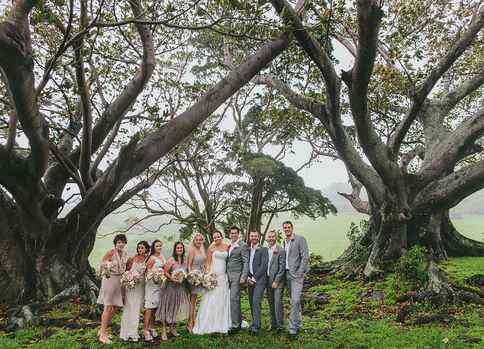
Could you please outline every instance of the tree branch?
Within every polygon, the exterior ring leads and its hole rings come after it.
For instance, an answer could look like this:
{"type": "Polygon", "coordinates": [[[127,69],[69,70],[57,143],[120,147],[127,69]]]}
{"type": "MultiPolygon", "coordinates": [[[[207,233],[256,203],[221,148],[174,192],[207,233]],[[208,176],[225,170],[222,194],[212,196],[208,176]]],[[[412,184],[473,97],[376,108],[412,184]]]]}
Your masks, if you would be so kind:
{"type": "MultiPolygon", "coordinates": [[[[78,89],[80,95],[82,119],[83,121],[82,136],[80,152],[79,170],[85,187],[88,189],[93,185],[90,169],[90,165],[92,142],[92,114],[90,102],[90,95],[87,83],[86,83],[82,49],[83,50],[84,45],[83,42],[84,41],[82,36],[74,45],[76,78],[78,89]]],[[[80,5],[80,29],[81,31],[88,25],[87,20],[87,0],[81,0],[80,5]]]]}
{"type": "Polygon", "coordinates": [[[166,154],[184,139],[202,122],[217,109],[238,90],[247,83],[261,70],[265,68],[273,59],[287,48],[290,42],[290,35],[284,32],[276,39],[265,44],[243,62],[218,83],[211,88],[196,102],[184,112],[171,120],[164,126],[148,135],[138,145],[139,137],[133,138],[129,145],[123,148],[118,157],[104,173],[89,192],[85,199],[70,211],[66,219],[72,222],[77,215],[81,215],[81,223],[87,227],[83,227],[82,231],[87,231],[99,221],[100,215],[112,199],[127,181],[141,173],[152,164],[166,154]],[[91,219],[93,215],[99,219],[91,219]]]}
{"type": "Polygon", "coordinates": [[[27,1],[19,1],[15,3],[11,19],[0,23],[0,67],[3,71],[11,100],[16,114],[30,145],[30,161],[29,172],[34,180],[41,178],[47,166],[48,160],[48,130],[39,111],[35,96],[32,52],[28,22],[28,14],[34,3],[27,1]]]}
{"type": "Polygon", "coordinates": [[[393,154],[397,154],[402,142],[410,127],[423,107],[428,95],[442,76],[466,50],[468,46],[472,43],[475,37],[484,26],[484,6],[481,6],[478,14],[472,20],[466,32],[458,34],[459,38],[455,42],[449,49],[446,54],[432,70],[423,84],[419,87],[414,96],[412,105],[406,115],[397,128],[389,143],[392,150],[393,154]]]}
{"type": "MultiPolygon", "coordinates": [[[[143,48],[143,54],[140,66],[136,74],[126,85],[124,89],[105,110],[94,126],[92,132],[92,138],[91,155],[102,145],[111,130],[115,125],[125,114],[134,103],[139,95],[143,90],[147,82],[150,78],[153,72],[155,65],[154,47],[151,30],[148,25],[136,24],[138,32],[143,48]]],[[[130,0],[129,3],[132,11],[135,17],[141,18],[144,13],[139,0],[130,0]]],[[[50,171],[50,177],[54,177],[60,180],[61,174],[67,175],[60,164],[50,171]]],[[[80,149],[76,148],[69,156],[72,163],[79,163],[80,149]]],[[[66,175],[63,182],[68,181],[66,175]]]]}
{"type": "Polygon", "coordinates": [[[484,84],[484,68],[478,74],[471,78],[467,80],[460,85],[443,96],[437,100],[433,102],[437,104],[441,107],[442,113],[442,118],[459,103],[463,99],[475,91],[479,88],[484,84]]]}
{"type": "Polygon", "coordinates": [[[431,207],[453,208],[464,199],[473,193],[484,188],[484,159],[478,162],[448,175],[427,185],[416,197],[411,208],[416,212],[431,207]]]}
{"type": "Polygon", "coordinates": [[[469,148],[473,147],[476,140],[484,135],[484,107],[474,114],[468,117],[451,133],[441,140],[434,148],[438,150],[438,153],[434,154],[430,160],[423,165],[418,174],[420,185],[424,185],[437,178],[443,173],[447,172],[453,169],[457,161],[461,159],[463,154],[466,154],[469,148]]]}

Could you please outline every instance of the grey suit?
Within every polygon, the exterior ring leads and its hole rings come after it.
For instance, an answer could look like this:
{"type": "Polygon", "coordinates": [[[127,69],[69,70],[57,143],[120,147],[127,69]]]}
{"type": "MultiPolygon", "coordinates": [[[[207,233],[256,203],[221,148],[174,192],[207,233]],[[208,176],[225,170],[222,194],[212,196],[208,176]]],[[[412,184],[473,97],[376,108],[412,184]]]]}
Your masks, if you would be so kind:
{"type": "Polygon", "coordinates": [[[245,282],[248,274],[248,261],[249,257],[248,247],[246,243],[242,241],[238,242],[239,247],[235,247],[231,252],[229,251],[229,255],[227,259],[227,272],[230,290],[230,298],[231,320],[232,322],[231,327],[234,329],[239,329],[241,325],[241,320],[240,287],[241,281],[245,282]]]}
{"type": "MultiPolygon", "coordinates": [[[[289,334],[296,334],[299,332],[302,325],[301,314],[301,297],[303,286],[305,273],[309,270],[309,249],[305,238],[295,234],[294,237],[289,244],[289,251],[287,256],[286,273],[286,285],[288,289],[291,301],[291,310],[289,318],[289,334]]],[[[284,248],[286,248],[287,243],[284,239],[284,248]]]]}
{"type": "MultiPolygon", "coordinates": [[[[250,285],[249,283],[248,290],[249,302],[251,307],[252,321],[251,329],[257,331],[261,328],[261,303],[264,291],[267,284],[268,252],[267,247],[259,247],[254,252],[252,264],[252,274],[249,270],[249,277],[253,277],[256,281],[255,285],[250,285]]],[[[249,247],[249,253],[251,251],[249,247]]]]}
{"type": "Polygon", "coordinates": [[[271,328],[274,330],[283,328],[283,307],[282,296],[284,287],[285,265],[285,250],[280,246],[275,244],[275,249],[270,260],[269,259],[268,271],[267,294],[270,311],[271,323],[271,328]],[[273,282],[277,283],[277,288],[272,288],[273,282]]]}

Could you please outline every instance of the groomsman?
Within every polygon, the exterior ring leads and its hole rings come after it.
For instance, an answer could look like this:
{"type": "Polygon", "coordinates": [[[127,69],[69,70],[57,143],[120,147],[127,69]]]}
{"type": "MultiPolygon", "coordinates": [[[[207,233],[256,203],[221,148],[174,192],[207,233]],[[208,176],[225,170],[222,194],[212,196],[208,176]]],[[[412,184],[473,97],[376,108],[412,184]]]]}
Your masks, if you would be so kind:
{"type": "Polygon", "coordinates": [[[271,331],[281,331],[283,327],[283,303],[282,298],[284,283],[286,257],[284,249],[281,246],[276,244],[277,240],[277,233],[273,230],[269,231],[267,236],[268,248],[268,271],[267,294],[270,311],[271,323],[271,331]]]}
{"type": "Polygon", "coordinates": [[[248,294],[252,317],[252,324],[249,330],[252,335],[257,335],[261,327],[261,303],[263,295],[267,282],[268,254],[268,248],[260,246],[260,233],[256,231],[252,231],[249,235],[250,245],[249,269],[248,280],[248,294]]]}
{"type": "Polygon", "coordinates": [[[246,282],[248,273],[249,253],[247,244],[243,241],[239,241],[240,229],[236,226],[232,226],[229,231],[230,244],[229,247],[229,252],[227,260],[227,272],[230,290],[230,308],[232,325],[229,333],[233,334],[240,331],[242,318],[241,317],[240,289],[242,284],[246,282]]]}
{"type": "Polygon", "coordinates": [[[283,222],[283,230],[285,235],[284,248],[286,255],[286,261],[285,265],[286,273],[286,286],[288,289],[290,298],[291,308],[289,319],[289,337],[292,339],[296,339],[302,325],[301,314],[301,298],[304,280],[305,275],[309,269],[309,251],[307,243],[304,237],[295,234],[293,230],[293,224],[289,221],[283,222]]]}

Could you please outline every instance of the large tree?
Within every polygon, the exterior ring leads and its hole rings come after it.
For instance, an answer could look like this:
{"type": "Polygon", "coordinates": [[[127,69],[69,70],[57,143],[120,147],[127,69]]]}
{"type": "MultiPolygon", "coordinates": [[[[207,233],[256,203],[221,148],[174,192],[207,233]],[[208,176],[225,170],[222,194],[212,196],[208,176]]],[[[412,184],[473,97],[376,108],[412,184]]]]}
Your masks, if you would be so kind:
{"type": "MultiPolygon", "coordinates": [[[[338,158],[342,160],[351,174],[354,191],[347,196],[357,208],[371,215],[369,229],[359,242],[366,257],[356,259],[365,261],[360,270],[351,264],[351,271],[362,270],[368,278],[381,273],[383,261],[398,258],[404,249],[414,245],[425,245],[433,260],[442,260],[450,256],[484,256],[484,244],[467,238],[457,232],[449,218],[449,209],[471,194],[484,187],[484,166],[482,142],[484,131],[483,97],[484,72],[482,62],[484,51],[482,29],[484,25],[484,6],[478,2],[379,1],[357,0],[353,6],[334,0],[331,5],[309,2],[309,16],[305,19],[298,15],[286,0],[272,0],[272,5],[280,16],[285,27],[292,30],[300,48],[311,62],[315,76],[310,89],[302,90],[299,83],[278,79],[277,74],[259,76],[256,81],[279,91],[295,107],[312,115],[325,129],[323,137],[329,137],[338,158]],[[352,57],[352,67],[337,74],[333,46],[337,41],[352,57]],[[366,189],[369,199],[366,203],[359,198],[360,184],[366,189]]],[[[355,259],[347,254],[339,260],[342,264],[355,259]]]]}
{"type": "Polygon", "coordinates": [[[200,29],[223,31],[222,20],[234,21],[224,7],[212,2],[144,2],[132,0],[125,3],[87,0],[62,2],[15,0],[6,10],[0,25],[0,52],[2,118],[8,126],[6,138],[0,145],[0,286],[3,290],[0,299],[12,303],[49,299],[67,288],[71,290],[96,288],[89,279],[91,272],[88,257],[93,247],[97,228],[105,216],[120,206],[133,195],[151,184],[152,178],[138,182],[132,181],[189,135],[192,131],[239,89],[264,68],[290,44],[291,36],[286,33],[275,33],[272,39],[262,43],[231,72],[210,87],[182,112],[174,115],[165,110],[159,97],[169,86],[160,67],[164,53],[184,47],[192,30],[200,29]],[[59,213],[63,208],[67,186],[74,182],[81,198],[66,212],[59,213]],[[152,122],[154,118],[158,126],[150,130],[143,130],[143,119],[152,122]],[[109,148],[117,142],[122,144],[118,151],[109,148]]]}

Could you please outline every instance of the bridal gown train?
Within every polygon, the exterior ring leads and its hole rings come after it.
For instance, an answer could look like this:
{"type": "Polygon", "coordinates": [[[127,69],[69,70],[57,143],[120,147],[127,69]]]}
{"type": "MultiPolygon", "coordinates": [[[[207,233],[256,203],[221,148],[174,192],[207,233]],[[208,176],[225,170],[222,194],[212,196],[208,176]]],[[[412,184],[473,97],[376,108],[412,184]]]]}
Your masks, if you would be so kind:
{"type": "Polygon", "coordinates": [[[228,277],[226,273],[226,264],[227,252],[215,251],[213,255],[211,271],[217,274],[217,278],[218,282],[217,287],[212,290],[207,291],[203,294],[198,313],[195,321],[195,325],[193,329],[193,333],[198,334],[223,333],[228,333],[231,324],[230,307],[230,294],[229,290],[228,277]]]}

